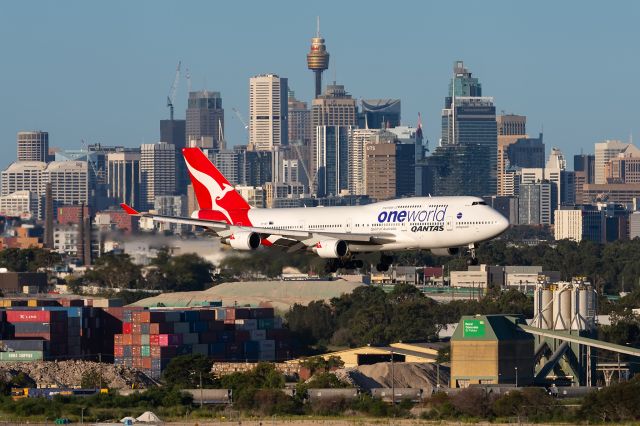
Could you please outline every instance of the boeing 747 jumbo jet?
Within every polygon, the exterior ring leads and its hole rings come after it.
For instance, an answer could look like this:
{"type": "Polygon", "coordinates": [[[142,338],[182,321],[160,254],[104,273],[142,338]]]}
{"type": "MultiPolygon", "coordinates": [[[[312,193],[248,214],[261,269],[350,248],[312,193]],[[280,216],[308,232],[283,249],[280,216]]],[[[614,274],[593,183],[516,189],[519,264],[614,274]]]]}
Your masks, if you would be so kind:
{"type": "Polygon", "coordinates": [[[481,198],[464,196],[448,197],[419,197],[390,200],[359,206],[261,209],[251,207],[209,160],[199,148],[183,148],[183,154],[200,208],[189,217],[174,217],[138,212],[124,203],[122,207],[130,214],[150,218],[155,221],[204,227],[221,237],[221,241],[237,250],[255,250],[260,246],[279,247],[289,251],[308,250],[327,260],[327,271],[334,272],[339,268],[361,268],[364,262],[356,256],[363,253],[381,252],[378,271],[386,271],[393,262],[391,252],[403,250],[429,249],[436,255],[452,255],[458,253],[461,247],[467,247],[475,264],[475,243],[491,239],[505,231],[509,225],[508,219],[487,205],[481,198]]]}

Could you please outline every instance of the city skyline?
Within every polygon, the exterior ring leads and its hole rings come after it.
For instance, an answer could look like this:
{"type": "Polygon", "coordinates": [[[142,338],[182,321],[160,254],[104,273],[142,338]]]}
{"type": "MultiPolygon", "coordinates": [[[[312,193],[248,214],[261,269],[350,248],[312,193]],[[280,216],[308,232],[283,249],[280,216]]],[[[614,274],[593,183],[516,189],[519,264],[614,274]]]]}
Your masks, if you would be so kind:
{"type": "MultiPolygon", "coordinates": [[[[148,2],[114,2],[107,6],[70,2],[59,5],[29,2],[9,5],[0,19],[0,35],[14,42],[5,49],[6,75],[5,101],[0,105],[3,169],[15,158],[15,142],[18,131],[41,130],[49,132],[50,147],[78,148],[81,140],[133,147],[159,141],[158,121],[169,117],[166,101],[178,60],[191,74],[192,90],[220,91],[229,112],[224,129],[229,146],[247,143],[247,135],[241,122],[230,111],[235,108],[248,118],[248,79],[253,75],[272,72],[289,79],[289,85],[300,100],[310,103],[314,88],[314,74],[307,69],[306,55],[316,30],[316,15],[321,17],[321,32],[332,60],[324,75],[323,86],[335,80],[357,99],[401,98],[403,124],[416,125],[418,112],[422,112],[424,132],[433,150],[440,134],[439,118],[453,62],[461,59],[482,82],[484,94],[495,98],[496,110],[527,116],[529,135],[536,135],[544,128],[546,147],[558,146],[570,159],[575,152],[592,152],[594,143],[606,139],[627,139],[640,131],[634,102],[640,91],[637,86],[620,84],[620,75],[639,66],[632,44],[637,37],[633,19],[640,7],[632,2],[606,7],[581,4],[582,8],[547,3],[514,7],[508,2],[465,3],[463,15],[453,6],[442,4],[413,5],[396,9],[368,7],[330,2],[310,9],[292,2],[274,11],[260,5],[248,12],[237,5],[199,2],[183,4],[148,2]],[[357,24],[358,19],[369,23],[365,32],[357,24]],[[397,31],[388,31],[388,25],[397,25],[397,31]],[[344,13],[328,13],[339,8],[344,13]]],[[[182,76],[175,104],[176,118],[185,118],[187,84],[182,76]]]]}

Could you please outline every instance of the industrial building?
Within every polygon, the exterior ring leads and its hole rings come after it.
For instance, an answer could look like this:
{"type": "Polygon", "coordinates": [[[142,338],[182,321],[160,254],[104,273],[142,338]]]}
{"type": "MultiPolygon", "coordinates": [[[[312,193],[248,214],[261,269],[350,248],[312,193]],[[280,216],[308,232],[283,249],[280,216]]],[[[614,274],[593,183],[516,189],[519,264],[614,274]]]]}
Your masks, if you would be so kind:
{"type": "Polygon", "coordinates": [[[474,316],[463,316],[451,339],[451,379],[450,388],[465,388],[471,385],[480,384],[512,384],[519,386],[531,384],[534,378],[534,364],[533,360],[534,346],[534,337],[517,326],[526,323],[523,316],[489,315],[478,315],[474,316]]]}
{"type": "Polygon", "coordinates": [[[444,343],[400,343],[393,343],[388,346],[366,346],[327,353],[322,355],[323,358],[328,359],[332,357],[340,358],[346,368],[356,367],[362,365],[368,365],[380,362],[390,362],[393,358],[393,362],[423,363],[434,363],[438,355],[438,350],[448,344],[444,343]]]}

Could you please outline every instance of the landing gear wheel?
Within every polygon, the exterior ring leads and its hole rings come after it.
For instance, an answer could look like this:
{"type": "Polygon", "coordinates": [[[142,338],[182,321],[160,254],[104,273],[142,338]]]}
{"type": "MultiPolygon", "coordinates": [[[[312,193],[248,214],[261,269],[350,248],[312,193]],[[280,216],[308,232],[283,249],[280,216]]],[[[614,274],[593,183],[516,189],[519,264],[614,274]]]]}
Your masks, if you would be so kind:
{"type": "Polygon", "coordinates": [[[336,259],[330,259],[326,262],[325,267],[325,273],[329,274],[337,272],[338,268],[338,260],[336,259]]]}
{"type": "Polygon", "coordinates": [[[355,268],[359,269],[364,267],[364,263],[361,259],[357,259],[353,261],[355,268]]]}
{"type": "Polygon", "coordinates": [[[468,247],[469,247],[469,250],[471,258],[467,261],[468,265],[476,265],[478,264],[478,260],[476,256],[475,244],[474,243],[470,243],[468,247]]]}
{"type": "Polygon", "coordinates": [[[382,254],[380,259],[380,263],[387,264],[385,265],[389,265],[393,264],[393,260],[394,260],[393,256],[389,255],[382,254]]]}
{"type": "Polygon", "coordinates": [[[376,266],[377,271],[380,272],[387,272],[389,269],[390,265],[389,265],[385,263],[378,263],[376,266]]]}

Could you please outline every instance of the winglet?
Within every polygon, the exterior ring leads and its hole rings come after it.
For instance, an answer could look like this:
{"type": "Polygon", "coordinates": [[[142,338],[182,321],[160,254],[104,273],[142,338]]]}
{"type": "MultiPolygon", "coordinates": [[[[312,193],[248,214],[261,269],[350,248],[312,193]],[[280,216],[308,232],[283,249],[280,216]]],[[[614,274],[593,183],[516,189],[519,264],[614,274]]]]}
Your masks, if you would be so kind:
{"type": "Polygon", "coordinates": [[[120,205],[121,207],[127,214],[132,215],[140,215],[140,213],[136,210],[131,207],[125,203],[121,203],[120,205]]]}

